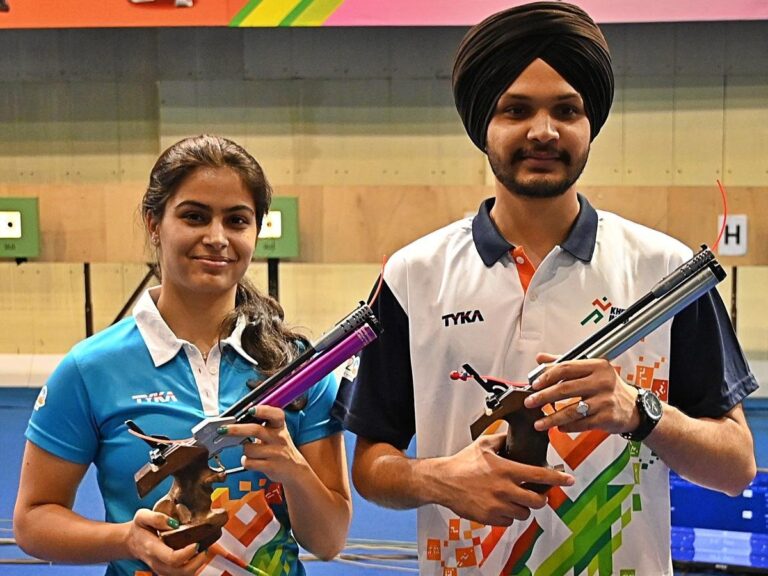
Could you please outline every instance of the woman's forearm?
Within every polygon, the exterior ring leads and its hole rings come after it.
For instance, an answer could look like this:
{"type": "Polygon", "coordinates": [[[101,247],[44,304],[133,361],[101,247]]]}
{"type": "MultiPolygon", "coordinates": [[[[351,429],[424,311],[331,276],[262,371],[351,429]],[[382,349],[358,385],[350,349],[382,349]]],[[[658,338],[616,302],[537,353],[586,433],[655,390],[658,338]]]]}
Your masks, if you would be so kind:
{"type": "Polygon", "coordinates": [[[127,545],[129,524],[110,524],[87,519],[71,510],[78,487],[87,470],[87,465],[75,463],[61,459],[27,441],[25,449],[14,513],[14,530],[17,544],[30,555],[52,561],[86,563],[107,561],[130,556],[127,545]]]}
{"type": "Polygon", "coordinates": [[[326,487],[308,464],[300,474],[293,476],[290,482],[283,484],[293,532],[300,545],[322,560],[330,560],[342,550],[345,544],[351,518],[351,502],[348,496],[326,487]]]}
{"type": "Polygon", "coordinates": [[[107,562],[117,559],[130,557],[127,545],[129,523],[119,524],[101,522],[88,519],[59,504],[42,504],[16,511],[14,523],[15,537],[18,545],[28,554],[41,559],[58,562],[85,564],[107,562]]]}

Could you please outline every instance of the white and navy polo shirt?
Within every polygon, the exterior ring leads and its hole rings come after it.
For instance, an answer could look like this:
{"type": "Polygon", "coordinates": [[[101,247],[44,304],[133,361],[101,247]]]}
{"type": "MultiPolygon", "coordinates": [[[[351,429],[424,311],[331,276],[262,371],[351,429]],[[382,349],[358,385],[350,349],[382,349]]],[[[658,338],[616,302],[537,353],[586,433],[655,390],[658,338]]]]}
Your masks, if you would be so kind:
{"type": "MultiPolygon", "coordinates": [[[[535,270],[522,249],[506,242],[489,216],[494,199],[485,200],[475,218],[463,219],[418,240],[393,255],[385,268],[383,288],[375,307],[385,332],[363,352],[355,385],[343,389],[336,404],[346,427],[358,435],[405,449],[415,434],[418,458],[454,454],[470,443],[470,424],[483,412],[485,393],[476,383],[450,380],[449,374],[468,362],[481,373],[524,383],[538,352],[564,353],[645,294],[659,280],[691,256],[691,251],[675,239],[607,212],[597,211],[580,195],[580,213],[566,240],[550,252],[535,270]]],[[[595,430],[571,436],[555,430],[550,433],[549,464],[561,464],[578,479],[574,487],[550,490],[550,506],[505,530],[477,526],[436,505],[419,509],[420,573],[453,576],[526,572],[576,574],[586,566],[601,566],[601,573],[670,574],[668,470],[647,448],[595,430]],[[620,546],[622,535],[644,546],[620,546]],[[599,520],[587,517],[599,509],[606,512],[599,520]]],[[[664,399],[694,417],[722,415],[757,387],[718,295],[713,290],[613,362],[626,381],[655,390],[664,399]]]]}

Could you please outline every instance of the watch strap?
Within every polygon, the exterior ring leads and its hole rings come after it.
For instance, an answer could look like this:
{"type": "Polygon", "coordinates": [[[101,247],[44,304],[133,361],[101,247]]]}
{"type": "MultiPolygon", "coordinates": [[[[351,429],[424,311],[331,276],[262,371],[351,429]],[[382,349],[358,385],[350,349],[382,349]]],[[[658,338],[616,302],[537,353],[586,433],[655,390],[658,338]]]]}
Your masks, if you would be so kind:
{"type": "Polygon", "coordinates": [[[634,431],[621,433],[621,436],[627,440],[639,442],[643,441],[651,432],[654,429],[660,418],[653,418],[648,413],[644,401],[645,394],[654,394],[649,390],[635,386],[638,390],[638,394],[635,402],[637,407],[640,418],[640,424],[634,431]]]}

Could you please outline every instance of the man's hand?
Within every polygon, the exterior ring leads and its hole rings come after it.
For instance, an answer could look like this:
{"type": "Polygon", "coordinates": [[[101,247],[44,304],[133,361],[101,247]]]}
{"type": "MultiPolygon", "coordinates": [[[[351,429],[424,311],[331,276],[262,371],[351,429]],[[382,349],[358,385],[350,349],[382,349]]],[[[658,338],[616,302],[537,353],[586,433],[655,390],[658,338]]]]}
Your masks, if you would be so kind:
{"type": "Polygon", "coordinates": [[[165,531],[174,528],[169,522],[170,518],[164,514],[145,509],[141,509],[136,512],[133,520],[130,524],[127,537],[127,545],[132,557],[145,562],[157,576],[193,576],[205,561],[205,554],[197,552],[197,544],[192,544],[179,550],[175,550],[165,545],[158,535],[158,531],[165,531]]]}
{"type": "Polygon", "coordinates": [[[569,486],[573,484],[574,478],[568,474],[541,467],[522,464],[508,460],[498,455],[505,441],[506,434],[483,435],[452,457],[435,459],[436,480],[440,485],[441,497],[437,503],[444,505],[463,518],[490,525],[507,526],[518,520],[524,520],[529,517],[532,509],[539,509],[546,505],[547,494],[538,494],[520,485],[524,483],[534,483],[569,486]]]}
{"type": "MultiPolygon", "coordinates": [[[[536,430],[546,430],[556,427],[565,432],[578,432],[594,429],[599,429],[609,433],[620,433],[634,430],[640,425],[640,418],[635,405],[637,394],[636,389],[623,381],[609,362],[602,359],[568,361],[550,366],[533,384],[533,389],[538,391],[525,399],[525,405],[530,408],[542,407],[547,404],[561,403],[553,414],[539,420],[535,424],[536,430]],[[581,413],[578,409],[582,402],[581,413]]],[[[558,357],[548,354],[537,354],[537,363],[551,363],[558,357]]]]}

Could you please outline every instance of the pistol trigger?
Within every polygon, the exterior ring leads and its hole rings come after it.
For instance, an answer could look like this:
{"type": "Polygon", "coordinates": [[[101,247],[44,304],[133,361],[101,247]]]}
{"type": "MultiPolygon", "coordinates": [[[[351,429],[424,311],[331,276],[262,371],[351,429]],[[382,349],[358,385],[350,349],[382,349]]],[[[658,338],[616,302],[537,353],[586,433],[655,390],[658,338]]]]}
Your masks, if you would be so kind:
{"type": "Polygon", "coordinates": [[[219,454],[216,454],[211,457],[212,460],[214,460],[217,466],[211,468],[216,472],[223,472],[227,470],[221,461],[219,454]]]}
{"type": "Polygon", "coordinates": [[[134,433],[138,437],[148,444],[153,450],[161,451],[166,445],[169,438],[168,436],[155,434],[150,435],[142,429],[133,421],[129,419],[124,422],[130,432],[134,433]]]}

